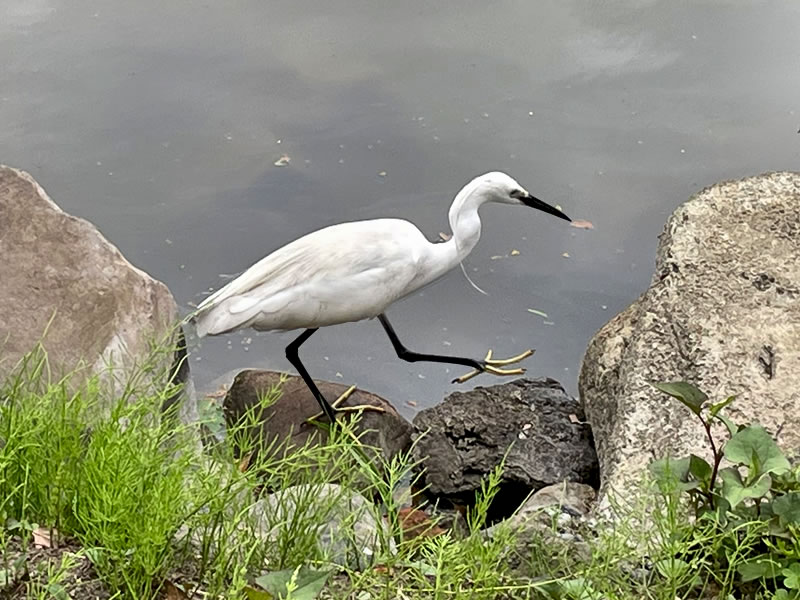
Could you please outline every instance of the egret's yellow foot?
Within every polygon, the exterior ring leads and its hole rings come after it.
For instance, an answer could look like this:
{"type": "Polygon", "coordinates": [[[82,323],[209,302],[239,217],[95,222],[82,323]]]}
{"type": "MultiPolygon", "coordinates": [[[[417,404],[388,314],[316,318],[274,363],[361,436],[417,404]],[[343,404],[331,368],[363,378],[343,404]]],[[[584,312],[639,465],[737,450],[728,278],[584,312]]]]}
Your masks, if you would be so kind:
{"type": "MultiPolygon", "coordinates": [[[[370,404],[363,405],[339,407],[339,405],[348,399],[358,387],[355,385],[351,385],[348,389],[343,392],[338,398],[331,403],[331,406],[339,412],[352,412],[360,410],[371,410],[379,412],[386,412],[384,408],[379,406],[369,405],[370,404]]],[[[305,420],[308,422],[316,420],[325,415],[322,411],[305,420]]]]}
{"type": "Polygon", "coordinates": [[[505,369],[500,367],[518,363],[534,354],[534,350],[529,349],[516,356],[504,359],[496,359],[492,358],[492,351],[490,348],[484,360],[480,361],[482,368],[474,370],[453,380],[453,383],[463,383],[482,373],[487,373],[499,376],[507,376],[520,375],[526,373],[524,368],[505,369]]]}

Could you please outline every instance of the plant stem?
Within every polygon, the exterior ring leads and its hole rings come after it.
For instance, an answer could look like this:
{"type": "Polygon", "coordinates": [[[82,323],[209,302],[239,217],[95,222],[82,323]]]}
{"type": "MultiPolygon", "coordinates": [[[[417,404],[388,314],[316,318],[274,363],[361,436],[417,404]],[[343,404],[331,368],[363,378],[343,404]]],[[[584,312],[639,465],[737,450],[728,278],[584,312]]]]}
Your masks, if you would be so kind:
{"type": "Polygon", "coordinates": [[[715,483],[718,471],[722,458],[722,452],[718,451],[711,429],[711,421],[706,421],[705,419],[701,419],[709,441],[714,457],[714,462],[709,482],[709,487],[707,494],[710,506],[712,510],[716,508],[714,501],[714,493],[715,483]]]}

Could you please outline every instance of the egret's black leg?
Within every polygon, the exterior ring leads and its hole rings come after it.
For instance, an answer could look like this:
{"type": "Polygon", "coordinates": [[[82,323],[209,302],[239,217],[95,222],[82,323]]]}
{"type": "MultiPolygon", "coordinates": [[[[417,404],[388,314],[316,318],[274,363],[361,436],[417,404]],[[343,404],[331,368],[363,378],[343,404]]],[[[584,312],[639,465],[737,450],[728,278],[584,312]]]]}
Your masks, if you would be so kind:
{"type": "Polygon", "coordinates": [[[486,365],[483,361],[470,358],[417,353],[406,348],[401,342],[385,314],[379,314],[378,318],[386,332],[399,358],[408,362],[416,362],[420,361],[453,364],[465,366],[481,371],[485,371],[486,365]]]}
{"type": "Polygon", "coordinates": [[[299,348],[318,328],[307,329],[288,345],[285,350],[287,359],[297,370],[303,380],[319,404],[325,414],[332,423],[335,423],[335,411],[318,389],[313,380],[299,358],[299,348]]]}

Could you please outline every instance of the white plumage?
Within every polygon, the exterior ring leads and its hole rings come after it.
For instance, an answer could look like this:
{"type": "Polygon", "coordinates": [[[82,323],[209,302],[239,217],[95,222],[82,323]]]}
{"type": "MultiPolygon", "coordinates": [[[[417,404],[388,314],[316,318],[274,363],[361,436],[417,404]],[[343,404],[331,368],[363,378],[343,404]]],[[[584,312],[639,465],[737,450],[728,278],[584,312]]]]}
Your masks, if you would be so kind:
{"type": "Polygon", "coordinates": [[[208,298],[198,307],[197,326],[199,335],[214,335],[245,327],[261,330],[288,330],[307,327],[320,327],[378,316],[389,304],[417,288],[412,284],[420,278],[420,265],[427,257],[427,241],[419,230],[409,222],[397,218],[337,224],[308,234],[277,250],[252,266],[244,273],[208,298]]]}
{"type": "Polygon", "coordinates": [[[296,368],[329,419],[334,422],[336,401],[331,405],[320,392],[299,358],[298,348],[320,327],[378,317],[399,357],[409,362],[424,361],[464,365],[475,371],[456,380],[463,381],[483,371],[499,375],[517,375],[525,370],[503,368],[530,356],[530,350],[510,359],[491,359],[491,351],[484,360],[419,353],[406,349],[383,312],[394,302],[442,276],[466,257],[480,239],[481,227],[478,209],[487,202],[529,206],[568,220],[561,211],[532,196],[508,175],[494,171],[473,179],[455,197],[448,214],[453,236],[445,243],[430,243],[413,223],[400,219],[379,219],[338,224],[308,234],[274,251],[201,303],[193,315],[199,337],[250,327],[259,330],[280,330],[305,329],[286,349],[286,357],[296,368]]]}
{"type": "Polygon", "coordinates": [[[453,234],[449,242],[430,243],[415,225],[401,219],[381,219],[343,223],[312,232],[274,251],[201,303],[194,315],[199,336],[214,335],[248,327],[258,330],[288,330],[300,328],[315,328],[376,317],[391,304],[443,275],[467,256],[479,239],[481,226],[477,211],[481,205],[491,201],[509,204],[527,204],[566,218],[562,213],[531,196],[510,176],[495,171],[474,179],[459,192],[450,208],[449,218],[453,234]]]}

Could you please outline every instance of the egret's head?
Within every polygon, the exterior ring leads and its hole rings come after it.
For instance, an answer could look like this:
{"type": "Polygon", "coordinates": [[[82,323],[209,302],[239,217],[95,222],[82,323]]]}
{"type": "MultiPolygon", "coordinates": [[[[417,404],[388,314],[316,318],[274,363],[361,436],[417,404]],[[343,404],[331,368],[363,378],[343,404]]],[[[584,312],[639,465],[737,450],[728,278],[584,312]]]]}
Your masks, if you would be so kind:
{"type": "Polygon", "coordinates": [[[490,172],[475,179],[476,190],[488,195],[490,201],[507,204],[529,206],[566,220],[571,221],[568,216],[558,209],[533,196],[514,179],[505,173],[499,172],[490,172]]]}

